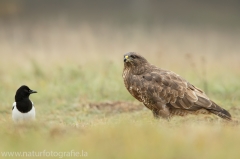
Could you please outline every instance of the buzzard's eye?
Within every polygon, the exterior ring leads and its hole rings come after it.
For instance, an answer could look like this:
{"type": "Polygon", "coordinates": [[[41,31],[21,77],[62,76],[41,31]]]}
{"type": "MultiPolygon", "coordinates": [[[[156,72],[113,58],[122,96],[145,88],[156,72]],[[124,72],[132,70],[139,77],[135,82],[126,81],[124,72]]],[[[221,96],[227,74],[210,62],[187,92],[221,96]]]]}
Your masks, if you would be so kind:
{"type": "Polygon", "coordinates": [[[134,55],[129,56],[134,59],[135,58],[137,57],[134,55]]]}

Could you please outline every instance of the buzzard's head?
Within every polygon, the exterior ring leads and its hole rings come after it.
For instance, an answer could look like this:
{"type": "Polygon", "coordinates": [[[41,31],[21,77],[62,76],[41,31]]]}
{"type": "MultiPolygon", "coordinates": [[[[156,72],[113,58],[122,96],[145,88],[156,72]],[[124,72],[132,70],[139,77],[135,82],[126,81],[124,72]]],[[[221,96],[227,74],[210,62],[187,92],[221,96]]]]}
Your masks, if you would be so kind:
{"type": "Polygon", "coordinates": [[[147,60],[145,58],[138,54],[134,52],[128,52],[130,53],[126,53],[124,56],[124,64],[128,66],[136,66],[134,67],[138,66],[141,66],[146,63],[147,63],[147,60]]]}

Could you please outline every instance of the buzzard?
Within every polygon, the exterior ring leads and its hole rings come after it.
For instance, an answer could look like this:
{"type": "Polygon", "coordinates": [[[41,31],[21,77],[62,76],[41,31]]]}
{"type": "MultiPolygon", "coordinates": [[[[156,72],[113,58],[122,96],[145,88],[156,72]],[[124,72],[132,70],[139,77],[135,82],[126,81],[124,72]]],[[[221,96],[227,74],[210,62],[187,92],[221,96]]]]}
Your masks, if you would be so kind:
{"type": "Polygon", "coordinates": [[[175,115],[184,116],[188,114],[208,114],[212,113],[224,119],[231,120],[231,116],[229,112],[219,106],[214,102],[200,89],[191,84],[183,78],[174,72],[162,69],[150,64],[144,57],[134,52],[130,52],[124,55],[124,62],[123,77],[125,86],[132,96],[142,103],[153,112],[154,117],[157,118],[161,117],[162,118],[169,119],[175,115]]]}

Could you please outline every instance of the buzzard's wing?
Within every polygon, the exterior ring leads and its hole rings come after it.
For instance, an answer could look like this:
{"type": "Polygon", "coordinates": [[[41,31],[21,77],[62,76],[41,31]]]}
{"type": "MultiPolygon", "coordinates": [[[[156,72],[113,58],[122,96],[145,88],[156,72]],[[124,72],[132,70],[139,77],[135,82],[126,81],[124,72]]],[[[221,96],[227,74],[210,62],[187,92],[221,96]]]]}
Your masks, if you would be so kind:
{"type": "Polygon", "coordinates": [[[197,110],[201,108],[202,107],[207,108],[211,106],[212,104],[211,100],[204,94],[204,92],[197,88],[192,85],[178,75],[173,72],[160,69],[154,69],[149,73],[147,73],[143,75],[143,77],[146,83],[148,83],[148,93],[151,93],[154,99],[159,99],[166,104],[169,104],[175,108],[185,109],[190,110],[197,110]]]}
{"type": "Polygon", "coordinates": [[[145,88],[148,95],[151,99],[149,99],[153,101],[156,103],[160,101],[161,102],[175,109],[179,110],[183,110],[196,111],[202,109],[202,108],[207,110],[212,113],[217,115],[225,119],[231,120],[231,116],[228,111],[227,111],[219,106],[208,98],[206,94],[201,90],[198,88],[194,86],[178,75],[173,72],[159,69],[158,68],[154,68],[149,72],[144,74],[143,76],[144,82],[146,86],[145,88]]]}

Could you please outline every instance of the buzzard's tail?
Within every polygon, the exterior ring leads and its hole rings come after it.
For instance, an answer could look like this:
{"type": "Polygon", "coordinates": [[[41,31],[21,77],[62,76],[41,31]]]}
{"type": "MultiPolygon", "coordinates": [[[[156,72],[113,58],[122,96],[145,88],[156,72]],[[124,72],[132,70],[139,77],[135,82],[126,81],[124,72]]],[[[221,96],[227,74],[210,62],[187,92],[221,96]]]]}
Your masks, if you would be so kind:
{"type": "Polygon", "coordinates": [[[211,105],[210,109],[208,109],[210,112],[224,119],[229,120],[233,120],[231,118],[231,114],[226,110],[222,108],[212,101],[212,105],[211,105]]]}

